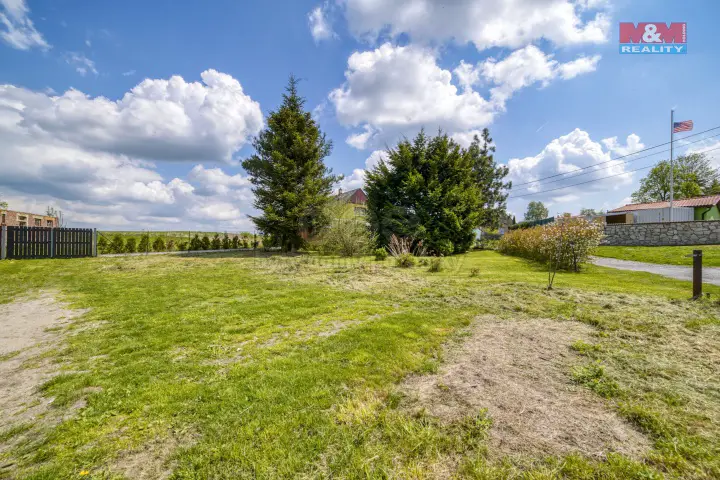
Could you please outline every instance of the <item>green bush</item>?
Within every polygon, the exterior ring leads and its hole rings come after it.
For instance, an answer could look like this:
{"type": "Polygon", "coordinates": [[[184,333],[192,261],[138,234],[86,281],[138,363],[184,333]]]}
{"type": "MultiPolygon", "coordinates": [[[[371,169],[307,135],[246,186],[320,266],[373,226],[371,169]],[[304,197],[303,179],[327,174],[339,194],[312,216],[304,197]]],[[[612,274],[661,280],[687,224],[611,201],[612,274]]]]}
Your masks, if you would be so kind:
{"type": "Polygon", "coordinates": [[[150,238],[148,234],[144,234],[143,236],[142,234],[140,241],[138,245],[138,252],[144,252],[142,253],[149,251],[150,243],[150,238]]]}
{"type": "Polygon", "coordinates": [[[201,250],[202,248],[202,242],[199,236],[196,234],[190,241],[188,246],[188,250],[190,251],[194,251],[201,250]]]}
{"type": "Polygon", "coordinates": [[[442,271],[444,267],[443,264],[442,258],[436,257],[429,259],[429,266],[428,271],[433,273],[442,271]]]}
{"type": "Polygon", "coordinates": [[[211,242],[208,236],[203,236],[201,242],[200,246],[202,250],[210,250],[211,248],[211,242]]]}
{"type": "Polygon", "coordinates": [[[104,254],[108,253],[109,249],[109,244],[107,240],[104,236],[100,236],[98,240],[97,245],[98,253],[100,254],[104,254]]]}
{"type": "Polygon", "coordinates": [[[406,253],[395,257],[395,262],[397,267],[404,268],[410,268],[416,266],[416,258],[412,254],[406,253]]]}
{"type": "Polygon", "coordinates": [[[109,252],[114,254],[125,253],[125,245],[123,237],[119,234],[115,234],[112,239],[109,245],[109,252]]]}
{"type": "Polygon", "coordinates": [[[178,250],[180,251],[184,251],[188,250],[188,242],[184,241],[178,244],[178,250]]]}
{"type": "Polygon", "coordinates": [[[239,236],[234,236],[232,240],[231,245],[233,249],[238,249],[240,246],[240,239],[237,237],[239,236]]]}
{"type": "Polygon", "coordinates": [[[225,249],[230,249],[232,244],[230,239],[226,232],[223,236],[222,243],[222,248],[225,249]]]}
{"type": "Polygon", "coordinates": [[[130,253],[135,253],[137,250],[137,242],[135,238],[131,237],[127,239],[125,246],[125,252],[130,253]]]}
{"type": "Polygon", "coordinates": [[[480,274],[480,269],[477,267],[473,267],[470,272],[470,277],[478,277],[480,274]]]}
{"type": "Polygon", "coordinates": [[[218,250],[222,248],[222,243],[220,238],[218,234],[215,234],[212,240],[210,249],[214,250],[218,250]]]}
{"type": "Polygon", "coordinates": [[[157,237],[159,238],[156,238],[152,245],[152,247],[153,251],[157,252],[161,252],[165,251],[166,247],[165,243],[162,237],[157,237]]]}
{"type": "Polygon", "coordinates": [[[580,264],[586,261],[594,248],[598,246],[604,234],[603,225],[597,222],[590,222],[582,218],[573,218],[565,217],[551,224],[525,229],[517,229],[505,234],[499,243],[498,250],[502,253],[526,258],[540,262],[549,262],[557,269],[573,270],[577,271],[580,264]]]}
{"type": "Polygon", "coordinates": [[[169,239],[166,245],[166,250],[169,251],[174,251],[175,249],[175,242],[173,239],[169,239]]]}
{"type": "Polygon", "coordinates": [[[378,248],[374,250],[375,261],[382,261],[386,260],[388,256],[388,251],[384,248],[378,248]]]}

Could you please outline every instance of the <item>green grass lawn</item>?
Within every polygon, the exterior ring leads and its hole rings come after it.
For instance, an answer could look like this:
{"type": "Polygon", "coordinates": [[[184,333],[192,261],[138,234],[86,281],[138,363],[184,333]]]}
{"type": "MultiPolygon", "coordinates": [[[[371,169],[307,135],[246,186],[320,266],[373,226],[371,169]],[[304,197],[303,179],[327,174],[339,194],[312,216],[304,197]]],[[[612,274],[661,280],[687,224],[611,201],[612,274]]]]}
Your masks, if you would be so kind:
{"type": "Polygon", "coordinates": [[[425,266],[398,270],[391,262],[319,258],[314,256],[255,258],[229,253],[190,257],[170,256],[0,262],[0,304],[39,290],[52,290],[74,307],[90,309],[80,322],[95,328],[80,328],[60,347],[44,356],[64,372],[42,386],[42,393],[60,413],[84,397],[84,408],[54,425],[26,424],[0,433],[0,478],[56,479],[69,478],[120,478],[115,466],[127,461],[127,451],[167,449],[173,478],[433,478],[439,464],[461,478],[718,478],[720,474],[720,384],[716,373],[720,354],[719,287],[708,287],[713,298],[690,303],[690,284],[643,273],[587,266],[582,273],[558,273],[553,291],[546,291],[547,273],[541,266],[486,250],[445,259],[443,271],[430,274],[425,266]],[[579,322],[593,327],[594,343],[587,348],[576,347],[584,366],[568,375],[649,438],[653,448],[640,460],[610,454],[605,460],[580,456],[499,456],[489,448],[487,422],[482,413],[469,411],[465,421],[449,424],[404,410],[398,386],[408,375],[432,373],[443,365],[443,345],[462,341],[464,329],[480,314],[507,320],[544,319],[548,322],[579,322]]]}
{"type": "Polygon", "coordinates": [[[693,249],[699,249],[703,251],[703,266],[720,267],[720,245],[701,245],[699,246],[675,246],[653,247],[605,246],[598,247],[595,256],[660,264],[677,265],[692,265],[693,258],[686,256],[692,254],[693,249]]]}

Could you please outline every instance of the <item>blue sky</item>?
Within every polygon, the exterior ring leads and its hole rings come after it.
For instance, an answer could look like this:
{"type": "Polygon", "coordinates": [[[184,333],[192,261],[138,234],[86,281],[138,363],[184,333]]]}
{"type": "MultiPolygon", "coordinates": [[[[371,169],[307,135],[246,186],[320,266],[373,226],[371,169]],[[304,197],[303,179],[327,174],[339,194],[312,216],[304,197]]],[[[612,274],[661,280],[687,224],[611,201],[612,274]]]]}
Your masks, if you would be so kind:
{"type": "MultiPolygon", "coordinates": [[[[290,72],[301,78],[301,93],[335,147],[327,165],[346,176],[342,188],[361,186],[365,169],[380,157],[384,148],[424,127],[432,133],[440,127],[462,142],[487,125],[497,146],[496,161],[510,165],[515,185],[601,162],[668,141],[669,112],[674,106],[677,120],[693,119],[696,132],[720,126],[720,95],[714,19],[720,18],[720,5],[715,1],[581,0],[450,1],[446,0],[361,0],[238,2],[0,0],[0,193],[15,209],[43,211],[48,204],[63,210],[70,224],[115,229],[216,229],[234,231],[251,229],[252,195],[239,161],[252,153],[251,139],[262,126],[263,117],[278,105],[290,72]],[[617,26],[620,21],[688,22],[688,55],[619,55],[617,26]]],[[[610,209],[625,203],[645,172],[624,173],[651,164],[667,155],[657,155],[627,164],[609,163],[578,179],[517,186],[508,207],[520,220],[530,199],[544,201],[552,213],[578,212],[581,207],[610,209]],[[617,177],[546,193],[536,193],[613,174],[617,177]]],[[[719,136],[679,148],[702,150],[720,146],[719,136]]]]}

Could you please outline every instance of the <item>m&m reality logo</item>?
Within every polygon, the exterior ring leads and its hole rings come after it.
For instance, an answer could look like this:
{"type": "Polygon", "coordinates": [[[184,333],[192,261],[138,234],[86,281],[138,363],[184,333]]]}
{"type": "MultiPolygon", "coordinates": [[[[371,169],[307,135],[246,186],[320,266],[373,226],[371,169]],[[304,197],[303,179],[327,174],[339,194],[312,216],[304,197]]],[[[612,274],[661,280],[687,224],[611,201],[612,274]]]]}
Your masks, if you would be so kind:
{"type": "Polygon", "coordinates": [[[635,24],[631,22],[620,22],[620,54],[687,54],[687,24],[683,22],[675,22],[668,24],[661,22],[647,22],[635,24]]]}

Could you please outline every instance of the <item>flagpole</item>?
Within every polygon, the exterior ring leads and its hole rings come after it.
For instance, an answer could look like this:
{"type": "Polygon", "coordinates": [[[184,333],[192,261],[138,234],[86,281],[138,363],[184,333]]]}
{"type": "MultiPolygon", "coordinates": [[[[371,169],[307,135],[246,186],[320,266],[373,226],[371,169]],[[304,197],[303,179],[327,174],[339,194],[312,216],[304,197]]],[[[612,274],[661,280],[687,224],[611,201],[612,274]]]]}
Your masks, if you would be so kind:
{"type": "Polygon", "coordinates": [[[674,180],[673,175],[674,171],[673,164],[674,142],[674,109],[671,109],[671,118],[670,127],[671,134],[670,161],[670,203],[669,201],[670,209],[669,218],[671,223],[673,220],[673,211],[674,189],[674,180]]]}

